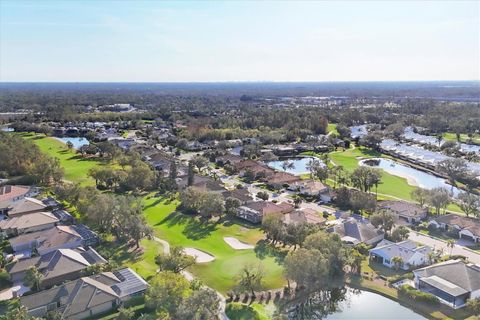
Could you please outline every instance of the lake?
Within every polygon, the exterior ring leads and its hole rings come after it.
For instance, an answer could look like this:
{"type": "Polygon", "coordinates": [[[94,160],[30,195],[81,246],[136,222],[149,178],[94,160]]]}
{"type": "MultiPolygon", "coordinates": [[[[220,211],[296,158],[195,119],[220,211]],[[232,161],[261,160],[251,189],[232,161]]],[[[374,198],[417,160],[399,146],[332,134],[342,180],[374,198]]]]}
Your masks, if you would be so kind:
{"type": "Polygon", "coordinates": [[[407,319],[411,320],[418,319],[425,319],[424,317],[416,313],[410,309],[401,305],[395,301],[389,299],[377,294],[371,292],[349,289],[346,295],[347,299],[338,304],[339,310],[325,318],[329,320],[358,319],[381,319],[385,320],[392,319],[407,319]]]}
{"type": "Polygon", "coordinates": [[[55,137],[56,139],[61,141],[65,143],[65,144],[70,141],[73,145],[73,148],[78,149],[84,145],[89,145],[89,141],[86,138],[82,137],[74,137],[76,138],[69,137],[65,137],[59,138],[61,137],[55,137]]]}
{"type": "MultiPolygon", "coordinates": [[[[378,158],[376,159],[380,161],[378,165],[373,166],[384,170],[390,174],[405,178],[409,184],[417,186],[422,188],[429,189],[440,187],[448,189],[449,191],[453,191],[453,195],[457,196],[460,191],[457,187],[453,187],[445,181],[445,179],[441,178],[429,173],[413,168],[390,159],[378,158]]],[[[359,162],[362,165],[366,165],[363,160],[359,162]]]]}
{"type": "MultiPolygon", "coordinates": [[[[277,170],[293,174],[296,175],[307,174],[311,173],[307,167],[310,161],[317,158],[309,157],[296,157],[294,158],[286,158],[281,160],[264,162],[269,166],[269,167],[277,170]],[[289,168],[285,170],[283,169],[282,164],[286,161],[290,162],[288,163],[293,163],[294,168],[289,168]]],[[[323,164],[323,162],[320,163],[323,164]]]]}

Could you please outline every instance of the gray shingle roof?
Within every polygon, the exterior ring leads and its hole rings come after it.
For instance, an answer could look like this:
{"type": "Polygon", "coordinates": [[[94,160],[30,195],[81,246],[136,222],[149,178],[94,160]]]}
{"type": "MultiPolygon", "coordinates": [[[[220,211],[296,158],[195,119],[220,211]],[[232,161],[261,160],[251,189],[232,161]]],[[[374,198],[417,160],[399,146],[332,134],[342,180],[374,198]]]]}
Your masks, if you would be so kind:
{"type": "Polygon", "coordinates": [[[467,264],[460,260],[453,260],[419,269],[414,271],[415,274],[420,277],[421,280],[435,286],[438,285],[440,289],[455,296],[459,294],[459,292],[470,292],[480,290],[480,267],[472,264],[467,264]],[[453,286],[447,284],[449,283],[455,285],[453,286]]]}

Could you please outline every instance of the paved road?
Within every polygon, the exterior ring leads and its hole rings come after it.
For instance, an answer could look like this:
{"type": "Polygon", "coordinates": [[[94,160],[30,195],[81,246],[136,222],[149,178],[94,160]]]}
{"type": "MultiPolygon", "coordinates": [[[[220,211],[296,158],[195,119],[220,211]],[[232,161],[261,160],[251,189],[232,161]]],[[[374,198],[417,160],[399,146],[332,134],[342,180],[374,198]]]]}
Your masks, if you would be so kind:
{"type": "Polygon", "coordinates": [[[466,256],[470,262],[480,265],[480,254],[466,249],[466,248],[457,244],[454,246],[453,250],[447,246],[446,242],[438,239],[432,238],[426,235],[414,231],[410,231],[409,239],[422,244],[430,246],[436,250],[442,250],[443,248],[445,254],[450,254],[451,250],[453,255],[459,255],[466,256]]]}

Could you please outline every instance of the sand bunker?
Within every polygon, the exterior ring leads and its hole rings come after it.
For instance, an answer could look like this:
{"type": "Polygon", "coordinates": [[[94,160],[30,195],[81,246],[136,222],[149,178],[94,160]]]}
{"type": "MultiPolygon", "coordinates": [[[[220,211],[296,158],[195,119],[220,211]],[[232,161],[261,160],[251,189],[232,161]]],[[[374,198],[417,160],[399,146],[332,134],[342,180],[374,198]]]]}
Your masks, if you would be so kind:
{"type": "Polygon", "coordinates": [[[195,257],[197,263],[206,263],[215,260],[215,257],[207,253],[197,249],[193,248],[184,248],[184,252],[188,255],[195,257]]]}
{"type": "Polygon", "coordinates": [[[249,249],[253,249],[254,247],[254,246],[243,242],[233,237],[224,237],[224,241],[234,249],[239,250],[249,249]]]}

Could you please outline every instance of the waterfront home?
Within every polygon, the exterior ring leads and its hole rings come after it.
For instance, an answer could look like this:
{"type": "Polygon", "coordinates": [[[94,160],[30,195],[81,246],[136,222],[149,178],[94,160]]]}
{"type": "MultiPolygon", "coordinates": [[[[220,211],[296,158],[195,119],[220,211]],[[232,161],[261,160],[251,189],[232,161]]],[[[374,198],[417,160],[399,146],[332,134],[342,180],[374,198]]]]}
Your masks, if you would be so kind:
{"type": "Polygon", "coordinates": [[[11,281],[15,283],[23,281],[28,270],[32,267],[36,267],[38,271],[42,274],[41,288],[48,288],[55,285],[58,285],[68,280],[73,280],[81,277],[86,268],[95,264],[103,264],[108,262],[91,248],[86,249],[82,248],[74,249],[59,249],[43,255],[17,261],[8,265],[7,270],[10,275],[11,281]]]}
{"type": "Polygon", "coordinates": [[[237,216],[253,223],[259,223],[262,221],[263,217],[269,214],[287,214],[293,212],[294,208],[291,204],[285,203],[276,204],[272,202],[266,201],[258,201],[256,202],[252,202],[245,205],[241,206],[237,209],[237,216]]]}
{"type": "Polygon", "coordinates": [[[319,181],[317,181],[310,179],[300,180],[294,182],[289,185],[288,190],[295,191],[302,195],[308,196],[319,197],[320,200],[324,202],[331,202],[331,196],[329,188],[319,181]]]}
{"type": "Polygon", "coordinates": [[[466,263],[461,260],[452,260],[440,263],[413,271],[415,286],[417,289],[434,295],[443,303],[451,307],[456,309],[464,307],[469,299],[480,298],[480,266],[466,263]]]}
{"type": "Polygon", "coordinates": [[[433,252],[432,248],[428,246],[418,246],[415,242],[408,240],[396,243],[386,240],[382,240],[377,246],[369,251],[369,256],[371,260],[381,263],[389,268],[394,268],[398,267],[404,270],[408,270],[413,267],[416,267],[428,264],[430,260],[429,257],[429,253],[433,252]],[[401,258],[402,263],[397,267],[393,261],[395,257],[401,258]]]}
{"type": "Polygon", "coordinates": [[[5,212],[9,217],[13,217],[32,213],[46,211],[47,206],[41,201],[33,198],[26,197],[13,202],[5,208],[5,212]]]}
{"type": "Polygon", "coordinates": [[[284,186],[288,186],[292,184],[296,183],[300,181],[300,178],[292,174],[291,174],[284,172],[276,172],[270,175],[269,175],[263,179],[267,185],[271,186],[272,188],[279,189],[283,188],[284,186]]]}
{"type": "Polygon", "coordinates": [[[378,203],[377,208],[387,210],[391,212],[396,215],[398,219],[401,219],[411,224],[414,223],[419,223],[427,217],[428,209],[421,206],[417,204],[405,201],[395,200],[390,201],[383,201],[378,203]]]}
{"type": "Polygon", "coordinates": [[[18,216],[15,216],[6,220],[0,221],[0,230],[3,235],[9,237],[16,236],[21,234],[39,231],[51,228],[53,228],[59,221],[52,213],[48,212],[36,212],[34,213],[26,214],[18,216]]]}
{"type": "Polygon", "coordinates": [[[458,231],[459,238],[468,240],[476,243],[480,243],[480,220],[475,218],[471,218],[454,214],[448,214],[435,217],[429,222],[429,226],[432,225],[438,228],[442,229],[446,231],[458,231]]]}
{"type": "Polygon", "coordinates": [[[236,169],[241,177],[244,176],[247,171],[249,171],[253,173],[254,177],[262,176],[264,177],[273,174],[275,171],[267,166],[261,164],[256,161],[252,160],[242,160],[234,165],[236,169]]]}
{"type": "Polygon", "coordinates": [[[126,301],[134,297],[143,295],[148,288],[148,284],[139,275],[129,268],[125,268],[114,272],[106,272],[88,277],[83,277],[77,280],[68,282],[62,285],[30,295],[21,297],[20,304],[26,307],[29,315],[36,317],[43,317],[50,311],[55,311],[60,313],[62,319],[82,319],[94,317],[107,312],[122,305],[126,301]]]}
{"type": "Polygon", "coordinates": [[[370,245],[380,242],[384,237],[384,232],[377,229],[371,224],[367,222],[361,222],[351,217],[346,220],[332,226],[326,231],[340,235],[341,240],[349,244],[355,245],[360,243],[364,243],[370,245]]]}

